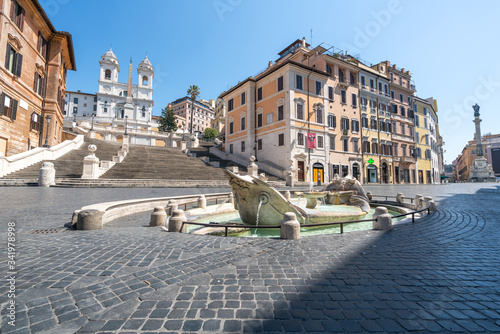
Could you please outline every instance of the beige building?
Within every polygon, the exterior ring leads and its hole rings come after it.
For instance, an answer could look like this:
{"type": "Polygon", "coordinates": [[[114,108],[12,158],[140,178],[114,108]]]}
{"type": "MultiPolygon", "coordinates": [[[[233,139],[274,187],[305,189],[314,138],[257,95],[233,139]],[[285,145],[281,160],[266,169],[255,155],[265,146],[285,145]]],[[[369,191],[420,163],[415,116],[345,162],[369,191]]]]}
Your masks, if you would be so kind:
{"type": "Polygon", "coordinates": [[[172,101],[171,105],[175,115],[180,119],[180,122],[185,122],[182,128],[190,131],[191,127],[191,119],[193,123],[192,131],[195,133],[202,134],[206,128],[211,127],[211,123],[214,118],[215,101],[213,100],[208,101],[202,100],[195,101],[194,106],[194,112],[191,116],[192,101],[188,96],[172,101]]]}
{"type": "Polygon", "coordinates": [[[46,144],[52,146],[63,141],[62,129],[63,125],[64,98],[66,89],[66,78],[68,70],[76,70],[75,59],[71,34],[56,30],[37,0],[12,0],[0,2],[2,12],[0,20],[0,54],[5,55],[5,62],[0,64],[0,155],[10,156],[46,144]]]}

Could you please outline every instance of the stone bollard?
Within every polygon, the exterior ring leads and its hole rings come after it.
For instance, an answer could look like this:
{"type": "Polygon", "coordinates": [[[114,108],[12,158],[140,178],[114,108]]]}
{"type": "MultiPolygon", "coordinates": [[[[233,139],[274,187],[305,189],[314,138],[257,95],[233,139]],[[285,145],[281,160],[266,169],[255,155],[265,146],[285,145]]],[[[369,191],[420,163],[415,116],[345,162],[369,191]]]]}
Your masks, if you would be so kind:
{"type": "Polygon", "coordinates": [[[283,219],[280,224],[281,226],[280,230],[281,238],[282,239],[293,240],[300,239],[300,223],[297,221],[295,213],[291,212],[286,212],[283,217],[283,219]]]}
{"type": "Polygon", "coordinates": [[[247,168],[247,174],[254,177],[258,177],[258,167],[256,163],[255,165],[255,156],[252,155],[250,158],[251,163],[250,164],[247,168]]]}
{"type": "Polygon", "coordinates": [[[285,199],[288,201],[290,201],[291,197],[290,191],[287,190],[284,195],[285,199]]]}
{"type": "Polygon", "coordinates": [[[39,171],[38,186],[44,187],[48,187],[52,185],[55,185],[55,171],[54,164],[51,162],[43,162],[41,167],[39,171]]]}
{"type": "Polygon", "coordinates": [[[167,215],[164,208],[160,206],[159,207],[155,207],[153,212],[151,215],[150,225],[151,227],[158,226],[165,226],[167,215]]]}
{"type": "Polygon", "coordinates": [[[437,211],[437,207],[432,197],[428,196],[427,196],[423,198],[423,208],[425,208],[429,206],[430,205],[429,211],[432,212],[433,212],[437,211]]]}
{"type": "Polygon", "coordinates": [[[416,210],[419,210],[423,208],[423,196],[421,194],[417,194],[415,197],[415,204],[416,210]]]}
{"type": "Polygon", "coordinates": [[[168,231],[170,232],[185,232],[186,228],[185,224],[181,231],[182,223],[182,222],[186,221],[186,218],[183,210],[173,210],[173,211],[168,223],[168,231]]]}
{"type": "Polygon", "coordinates": [[[178,204],[176,200],[171,200],[167,206],[168,208],[168,214],[171,215],[173,214],[173,211],[178,209],[178,204]]]}
{"type": "Polygon", "coordinates": [[[404,196],[402,193],[398,193],[396,197],[396,200],[397,204],[403,204],[404,202],[405,197],[404,196]]]}
{"type": "Polygon", "coordinates": [[[71,228],[75,228],[75,229],[77,228],[78,216],[78,215],[81,210],[75,210],[73,213],[72,218],[70,224],[71,224],[71,228]]]}
{"type": "Polygon", "coordinates": [[[373,200],[373,193],[371,192],[367,192],[366,194],[368,199],[371,201],[373,200]]]}
{"type": "Polygon", "coordinates": [[[99,176],[99,160],[100,159],[95,156],[95,152],[97,149],[96,145],[92,144],[91,143],[88,147],[90,154],[84,157],[83,164],[83,172],[81,178],[84,179],[97,179],[99,176]]]}
{"type": "Polygon", "coordinates": [[[377,207],[374,214],[373,215],[373,219],[377,220],[373,222],[372,227],[375,230],[383,230],[388,231],[392,229],[392,217],[388,212],[387,208],[385,207],[377,207]]]}
{"type": "Polygon", "coordinates": [[[77,230],[94,230],[102,228],[102,217],[105,212],[94,209],[89,210],[83,210],[78,213],[77,230]]]}
{"type": "Polygon", "coordinates": [[[197,204],[198,208],[201,208],[205,210],[206,208],[206,197],[203,195],[201,195],[198,199],[197,204]]]}

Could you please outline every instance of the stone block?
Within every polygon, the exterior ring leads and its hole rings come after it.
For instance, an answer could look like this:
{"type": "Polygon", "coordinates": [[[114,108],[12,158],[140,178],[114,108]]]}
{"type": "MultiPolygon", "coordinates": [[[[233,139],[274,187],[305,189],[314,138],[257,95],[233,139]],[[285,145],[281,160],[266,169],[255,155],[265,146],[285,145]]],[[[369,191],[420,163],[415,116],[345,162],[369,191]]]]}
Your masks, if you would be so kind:
{"type": "Polygon", "coordinates": [[[297,219],[295,213],[291,212],[286,212],[283,217],[283,219],[280,224],[281,226],[280,231],[281,239],[293,240],[300,239],[300,224],[297,219]]]}
{"type": "Polygon", "coordinates": [[[169,220],[168,225],[168,231],[170,232],[185,232],[186,228],[186,225],[182,228],[182,222],[186,221],[186,219],[185,214],[183,210],[173,210],[173,212],[169,220]]]}
{"type": "Polygon", "coordinates": [[[430,212],[434,212],[437,211],[437,207],[435,202],[434,201],[432,197],[428,196],[427,196],[423,198],[423,208],[430,206],[429,209],[430,212]]]}
{"type": "Polygon", "coordinates": [[[198,208],[206,209],[206,197],[203,195],[202,195],[198,198],[197,202],[198,208]]]}
{"type": "Polygon", "coordinates": [[[38,186],[44,187],[48,187],[52,185],[55,185],[55,171],[54,164],[50,162],[43,162],[42,166],[39,171],[38,186]]]}
{"type": "Polygon", "coordinates": [[[155,207],[153,212],[151,215],[150,226],[154,227],[155,226],[165,226],[167,215],[164,208],[162,207],[155,207]]]}
{"type": "Polygon", "coordinates": [[[398,193],[396,197],[396,200],[397,204],[403,204],[404,202],[405,197],[404,196],[402,193],[398,193]]]}
{"type": "Polygon", "coordinates": [[[376,219],[373,223],[372,228],[375,230],[383,230],[388,231],[392,229],[392,217],[388,212],[387,208],[385,207],[377,207],[373,216],[374,219],[376,219]]]}
{"type": "Polygon", "coordinates": [[[415,197],[415,204],[416,210],[421,210],[423,207],[423,195],[419,194],[418,193],[415,197]]]}
{"type": "Polygon", "coordinates": [[[102,217],[104,212],[97,210],[94,209],[90,210],[83,210],[78,213],[77,228],[79,230],[94,230],[102,228],[102,217]]]}

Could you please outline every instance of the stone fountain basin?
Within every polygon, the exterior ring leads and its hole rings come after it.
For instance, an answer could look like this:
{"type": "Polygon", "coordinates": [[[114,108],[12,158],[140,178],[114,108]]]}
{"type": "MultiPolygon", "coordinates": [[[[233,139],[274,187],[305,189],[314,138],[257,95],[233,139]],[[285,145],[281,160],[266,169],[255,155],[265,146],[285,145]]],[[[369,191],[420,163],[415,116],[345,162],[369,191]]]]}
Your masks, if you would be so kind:
{"type": "Polygon", "coordinates": [[[331,222],[342,222],[358,220],[363,219],[367,214],[358,207],[343,205],[336,205],[332,206],[323,206],[323,208],[331,207],[332,210],[325,210],[315,209],[301,208],[305,215],[304,225],[305,224],[326,223],[331,222]]]}

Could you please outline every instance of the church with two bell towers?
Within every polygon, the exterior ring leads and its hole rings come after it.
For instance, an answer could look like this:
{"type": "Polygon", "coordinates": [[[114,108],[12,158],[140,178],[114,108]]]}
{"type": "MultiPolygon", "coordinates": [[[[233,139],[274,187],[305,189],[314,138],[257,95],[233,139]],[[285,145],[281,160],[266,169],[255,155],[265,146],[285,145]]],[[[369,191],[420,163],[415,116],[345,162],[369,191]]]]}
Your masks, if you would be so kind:
{"type": "Polygon", "coordinates": [[[131,58],[128,70],[128,79],[126,83],[119,82],[118,77],[120,70],[120,63],[111,49],[101,57],[100,61],[99,86],[97,94],[97,106],[95,116],[99,119],[107,118],[120,119],[128,119],[132,127],[134,122],[151,122],[152,114],[152,108],[154,104],[153,97],[153,84],[154,70],[152,65],[147,56],[138,65],[137,70],[138,84],[132,84],[132,75],[133,67],[131,58]]]}

